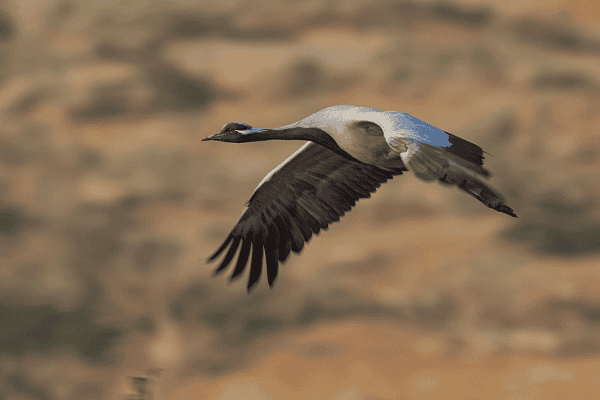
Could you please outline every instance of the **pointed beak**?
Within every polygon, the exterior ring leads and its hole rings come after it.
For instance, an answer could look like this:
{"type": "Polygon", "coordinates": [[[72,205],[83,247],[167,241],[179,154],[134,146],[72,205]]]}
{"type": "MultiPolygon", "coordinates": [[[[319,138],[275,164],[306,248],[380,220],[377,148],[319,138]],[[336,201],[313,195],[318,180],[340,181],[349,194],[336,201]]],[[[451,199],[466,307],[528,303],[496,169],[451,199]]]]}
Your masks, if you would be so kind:
{"type": "Polygon", "coordinates": [[[205,141],[218,140],[219,138],[219,133],[216,133],[202,139],[201,140],[201,141],[205,141]]]}
{"type": "Polygon", "coordinates": [[[241,142],[257,140],[255,135],[259,133],[267,132],[270,130],[258,128],[251,128],[253,129],[219,132],[211,135],[205,138],[201,139],[201,141],[213,141],[234,142],[239,143],[241,142]],[[243,138],[246,137],[246,139],[243,138]]]}

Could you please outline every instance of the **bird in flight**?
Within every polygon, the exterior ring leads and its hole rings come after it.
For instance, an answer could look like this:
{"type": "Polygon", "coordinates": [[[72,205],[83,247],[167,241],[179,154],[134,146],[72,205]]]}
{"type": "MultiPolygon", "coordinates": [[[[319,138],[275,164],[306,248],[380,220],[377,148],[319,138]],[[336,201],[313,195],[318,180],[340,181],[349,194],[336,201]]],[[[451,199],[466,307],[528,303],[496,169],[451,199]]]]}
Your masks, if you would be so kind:
{"type": "Polygon", "coordinates": [[[308,141],[302,147],[264,177],[252,195],[238,222],[221,246],[207,261],[213,261],[228,249],[214,275],[223,272],[233,260],[237,250],[241,246],[230,281],[238,278],[244,271],[250,258],[248,293],[255,286],[261,276],[264,254],[268,284],[272,287],[278,274],[279,262],[284,262],[292,252],[299,253],[314,234],[327,229],[329,224],[338,220],[362,198],[368,198],[381,184],[410,169],[418,178],[428,181],[436,180],[456,186],[492,209],[516,217],[512,209],[504,203],[503,197],[480,180],[480,176],[487,178],[490,174],[483,166],[483,151],[479,146],[444,131],[406,113],[347,105],[340,105],[326,108],[297,122],[275,129],[262,129],[238,122],[227,123],[219,132],[201,140],[241,143],[271,140],[295,140],[308,141]]]}

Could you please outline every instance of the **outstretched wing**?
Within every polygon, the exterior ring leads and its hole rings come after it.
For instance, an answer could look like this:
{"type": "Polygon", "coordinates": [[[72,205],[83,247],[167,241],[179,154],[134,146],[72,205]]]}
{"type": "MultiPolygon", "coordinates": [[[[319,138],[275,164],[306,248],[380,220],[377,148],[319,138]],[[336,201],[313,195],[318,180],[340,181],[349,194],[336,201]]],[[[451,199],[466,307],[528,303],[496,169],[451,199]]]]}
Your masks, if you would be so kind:
{"type": "Polygon", "coordinates": [[[404,138],[398,135],[388,138],[388,144],[401,155],[404,162],[419,178],[427,181],[438,180],[443,183],[455,185],[487,206],[500,212],[517,217],[511,208],[505,204],[502,196],[477,178],[478,174],[487,178],[491,175],[483,166],[483,152],[481,148],[474,144],[449,133],[445,132],[448,136],[449,146],[437,146],[410,138],[404,138]]]}
{"type": "Polygon", "coordinates": [[[213,261],[229,247],[220,265],[215,271],[215,275],[224,271],[233,260],[237,250],[242,245],[230,281],[242,275],[251,256],[248,292],[258,281],[262,271],[264,249],[268,282],[272,287],[278,272],[279,263],[287,259],[291,251],[299,253],[312,236],[327,228],[330,223],[337,221],[361,198],[368,198],[380,185],[406,169],[387,170],[349,160],[318,144],[312,142],[308,142],[266,176],[252,195],[239,221],[222,245],[207,261],[213,261]]]}

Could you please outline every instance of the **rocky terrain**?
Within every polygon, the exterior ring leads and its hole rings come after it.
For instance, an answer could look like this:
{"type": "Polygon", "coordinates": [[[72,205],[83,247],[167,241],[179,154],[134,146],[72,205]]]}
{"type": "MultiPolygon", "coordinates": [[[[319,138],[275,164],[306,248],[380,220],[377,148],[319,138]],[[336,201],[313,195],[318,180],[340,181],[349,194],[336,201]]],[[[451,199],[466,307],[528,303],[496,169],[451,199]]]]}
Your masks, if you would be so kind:
{"type": "Polygon", "coordinates": [[[590,399],[598,397],[600,366],[600,75],[600,6],[594,0],[526,2],[347,1],[152,1],[66,2],[16,2],[0,4],[0,399],[133,399],[146,389],[159,399],[590,399]],[[272,291],[264,279],[249,296],[241,279],[230,284],[225,277],[211,278],[214,267],[204,262],[234,226],[249,196],[263,177],[302,144],[297,142],[265,142],[240,145],[199,141],[233,119],[259,127],[279,127],[335,104],[352,104],[406,112],[484,147],[491,185],[503,193],[519,219],[491,211],[459,190],[417,180],[411,173],[393,179],[286,262],[272,291]]]}

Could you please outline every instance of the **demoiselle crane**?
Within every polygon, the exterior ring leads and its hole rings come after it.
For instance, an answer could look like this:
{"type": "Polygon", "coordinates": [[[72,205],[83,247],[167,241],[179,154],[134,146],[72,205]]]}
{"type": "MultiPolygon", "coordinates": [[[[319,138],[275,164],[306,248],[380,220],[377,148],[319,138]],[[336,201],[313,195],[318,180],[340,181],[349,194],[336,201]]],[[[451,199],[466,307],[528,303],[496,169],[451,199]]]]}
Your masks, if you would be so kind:
{"type": "Polygon", "coordinates": [[[223,272],[234,258],[237,248],[241,247],[230,281],[242,275],[251,257],[249,279],[247,287],[248,293],[261,277],[264,251],[268,284],[272,287],[278,274],[279,263],[287,259],[291,251],[299,253],[314,234],[327,229],[329,224],[338,220],[361,198],[368,198],[381,184],[410,169],[417,177],[427,181],[438,180],[444,183],[455,185],[487,206],[500,212],[517,217],[511,208],[504,203],[502,196],[480,180],[478,176],[489,177],[489,173],[483,166],[483,151],[479,146],[444,131],[406,113],[347,105],[340,105],[326,108],[295,123],[275,129],[262,129],[238,122],[227,123],[219,132],[201,140],[241,143],[271,140],[300,140],[308,142],[269,173],[256,188],[237,224],[220,247],[207,261],[213,261],[229,247],[215,275],[223,272]]]}

